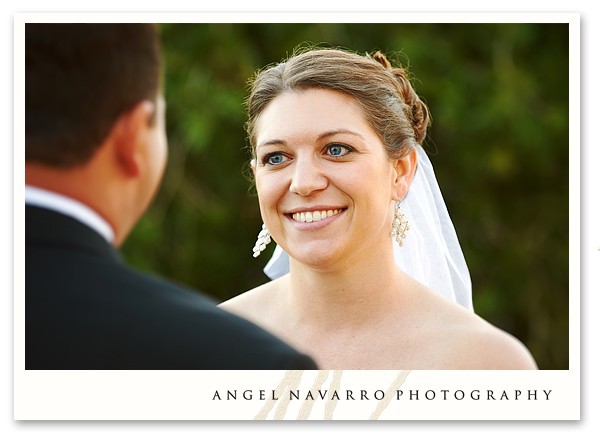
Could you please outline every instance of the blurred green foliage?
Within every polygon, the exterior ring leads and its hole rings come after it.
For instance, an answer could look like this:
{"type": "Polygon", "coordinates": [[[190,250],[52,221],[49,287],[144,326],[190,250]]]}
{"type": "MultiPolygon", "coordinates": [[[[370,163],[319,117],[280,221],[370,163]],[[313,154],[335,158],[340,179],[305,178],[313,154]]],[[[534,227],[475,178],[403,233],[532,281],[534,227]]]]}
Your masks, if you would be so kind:
{"type": "Polygon", "coordinates": [[[475,310],[480,316],[524,341],[542,369],[568,369],[568,24],[207,24],[163,24],[160,28],[165,60],[165,86],[170,157],[163,184],[153,205],[122,248],[125,259],[138,268],[161,274],[204,291],[222,301],[267,281],[262,269],[272,253],[268,251],[255,260],[251,250],[262,223],[250,182],[244,177],[248,163],[243,102],[247,94],[247,81],[257,69],[284,59],[301,43],[325,44],[364,53],[381,50],[409,67],[417,93],[427,102],[434,120],[424,147],[430,156],[470,269],[475,310]]]}

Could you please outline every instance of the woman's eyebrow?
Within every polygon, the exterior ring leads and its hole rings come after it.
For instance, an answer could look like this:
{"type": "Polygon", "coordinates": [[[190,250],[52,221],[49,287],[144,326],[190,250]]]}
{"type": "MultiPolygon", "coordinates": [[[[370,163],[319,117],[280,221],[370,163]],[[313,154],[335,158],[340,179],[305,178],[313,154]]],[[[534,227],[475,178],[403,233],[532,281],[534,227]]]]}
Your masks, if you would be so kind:
{"type": "Polygon", "coordinates": [[[272,139],[274,140],[270,140],[262,142],[256,146],[256,150],[257,149],[264,146],[275,145],[287,145],[287,142],[284,140],[276,139],[272,139]]]}
{"type": "MultiPolygon", "coordinates": [[[[337,130],[333,130],[325,132],[321,134],[317,137],[317,140],[321,140],[324,138],[329,137],[340,134],[346,134],[353,135],[362,139],[365,140],[364,136],[359,133],[346,129],[339,129],[337,130]]],[[[273,139],[262,142],[256,146],[256,150],[257,149],[264,146],[276,145],[280,145],[284,146],[288,144],[285,140],[277,139],[273,139]]]]}
{"type": "Polygon", "coordinates": [[[320,140],[324,138],[339,134],[348,134],[356,136],[364,140],[365,140],[364,136],[359,133],[350,130],[344,129],[337,129],[339,130],[334,130],[325,132],[325,133],[320,134],[317,140],[320,140]]]}

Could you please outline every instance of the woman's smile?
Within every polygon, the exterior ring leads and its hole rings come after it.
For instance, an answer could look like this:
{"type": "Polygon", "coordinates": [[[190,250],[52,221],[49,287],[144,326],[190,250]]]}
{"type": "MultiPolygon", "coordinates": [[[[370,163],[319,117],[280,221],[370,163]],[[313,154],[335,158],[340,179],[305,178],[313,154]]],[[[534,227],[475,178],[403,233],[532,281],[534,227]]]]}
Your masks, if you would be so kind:
{"type": "Polygon", "coordinates": [[[327,210],[316,210],[304,211],[297,213],[290,214],[295,221],[311,223],[312,222],[317,222],[341,213],[342,209],[336,209],[332,210],[331,209],[327,210]]]}
{"type": "Polygon", "coordinates": [[[297,210],[292,213],[285,214],[285,216],[297,230],[304,232],[316,231],[324,228],[340,218],[347,210],[347,208],[309,208],[301,210],[297,210]]]}

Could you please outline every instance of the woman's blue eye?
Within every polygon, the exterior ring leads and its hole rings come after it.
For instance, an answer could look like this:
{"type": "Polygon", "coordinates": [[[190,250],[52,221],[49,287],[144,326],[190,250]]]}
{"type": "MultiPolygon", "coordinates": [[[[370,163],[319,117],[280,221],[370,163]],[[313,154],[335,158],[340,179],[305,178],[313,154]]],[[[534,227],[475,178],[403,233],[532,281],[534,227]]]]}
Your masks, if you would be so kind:
{"type": "Polygon", "coordinates": [[[332,156],[338,156],[336,157],[342,156],[348,153],[350,149],[349,148],[338,144],[328,145],[328,153],[332,156]]]}
{"type": "Polygon", "coordinates": [[[267,155],[263,161],[266,164],[274,165],[279,164],[283,162],[283,155],[279,153],[275,153],[267,155]]]}
{"type": "Polygon", "coordinates": [[[330,154],[335,156],[340,155],[343,151],[342,147],[338,145],[334,145],[330,147],[330,154]]]}

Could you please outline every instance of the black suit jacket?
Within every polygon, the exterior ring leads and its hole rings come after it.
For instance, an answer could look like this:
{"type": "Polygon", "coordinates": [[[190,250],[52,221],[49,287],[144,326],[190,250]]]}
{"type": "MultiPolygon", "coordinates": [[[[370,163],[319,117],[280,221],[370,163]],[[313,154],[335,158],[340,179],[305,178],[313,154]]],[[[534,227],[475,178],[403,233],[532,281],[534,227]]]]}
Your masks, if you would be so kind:
{"type": "Polygon", "coordinates": [[[312,359],[300,354],[259,327],[217,308],[214,302],[199,293],[137,272],[125,266],[114,248],[92,229],[71,218],[47,209],[26,205],[26,338],[25,361],[26,369],[173,369],[184,370],[207,369],[316,369],[312,359]]]}

